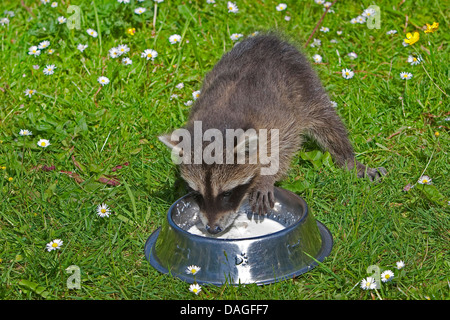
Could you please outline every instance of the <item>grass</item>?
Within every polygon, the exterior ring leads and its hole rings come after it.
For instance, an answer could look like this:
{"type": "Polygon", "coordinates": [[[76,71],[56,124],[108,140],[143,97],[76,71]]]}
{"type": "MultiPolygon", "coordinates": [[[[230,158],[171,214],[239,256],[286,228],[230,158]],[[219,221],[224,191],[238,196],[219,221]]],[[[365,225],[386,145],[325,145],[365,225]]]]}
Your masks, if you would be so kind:
{"type": "Polygon", "coordinates": [[[188,284],[156,272],[145,259],[143,250],[146,238],[163,223],[169,205],[184,193],[168,151],[157,139],[158,135],[183,126],[191,107],[184,105],[201,86],[202,78],[234,43],[229,37],[234,33],[248,35],[257,30],[277,28],[302,44],[307,40],[324,11],[315,1],[286,1],[287,11],[276,12],[277,1],[236,1],[240,13],[227,13],[225,1],[217,0],[215,6],[204,1],[165,1],[157,5],[152,1],[124,4],[111,0],[79,1],[75,3],[80,9],[80,30],[57,24],[57,16],[71,17],[65,4],[59,0],[57,8],[34,1],[2,1],[0,12],[14,11],[9,23],[1,27],[0,143],[0,299],[9,299],[405,299],[449,299],[450,261],[448,249],[450,224],[449,213],[448,57],[448,17],[439,1],[392,2],[380,0],[381,29],[370,29],[364,24],[349,23],[373,2],[367,1],[352,3],[338,0],[321,24],[330,28],[330,33],[317,32],[313,37],[323,41],[320,47],[303,49],[308,58],[317,53],[323,57],[322,63],[314,65],[348,129],[359,161],[372,166],[384,166],[389,172],[381,183],[375,184],[338,169],[322,158],[315,162],[306,159],[315,146],[307,144],[295,159],[288,176],[279,184],[295,191],[308,202],[316,218],[327,225],[334,237],[334,247],[330,256],[316,268],[298,278],[266,286],[206,286],[197,297],[188,291],[188,284]],[[394,279],[377,290],[362,290],[359,284],[372,264],[395,272],[394,279]],[[133,65],[126,66],[108,56],[108,51],[119,44],[128,44],[133,65]],[[81,273],[81,289],[67,289],[67,267],[77,265],[81,273]],[[46,48],[37,58],[28,54],[28,47],[49,39],[53,55],[46,48]],[[420,31],[420,40],[412,46],[402,47],[405,32],[420,31]],[[108,218],[98,218],[95,207],[105,202],[114,213],[108,218]],[[54,239],[61,239],[64,243],[60,250],[46,252],[45,245],[54,239]],[[418,28],[436,21],[441,23],[437,32],[426,34],[418,28]],[[412,66],[405,60],[414,52],[422,54],[423,64],[412,66]],[[145,49],[155,49],[159,56],[151,62],[139,57],[145,49]],[[340,76],[343,68],[355,70],[355,76],[347,81],[340,76]],[[432,178],[432,186],[416,184],[419,177],[425,174],[432,178]],[[41,71],[48,63],[57,66],[54,75],[47,76],[41,71]],[[167,39],[173,34],[182,35],[182,41],[172,46],[167,39]],[[111,82],[101,88],[96,79],[103,74],[111,82]],[[50,140],[51,145],[44,149],[35,144],[41,138],[50,140]],[[405,81],[398,76],[404,71],[413,73],[413,79],[405,81]],[[146,12],[139,16],[132,11],[138,6],[146,7],[146,12]],[[32,131],[33,136],[19,136],[20,128],[32,131]],[[93,39],[85,31],[90,27],[100,35],[93,39]],[[23,94],[26,89],[37,90],[31,99],[23,94]],[[398,271],[394,264],[401,259],[407,265],[398,271]],[[359,56],[351,61],[346,55],[354,50],[359,56]],[[79,43],[89,45],[82,53],[76,48],[79,43]],[[133,37],[126,32],[131,26],[137,30],[133,37]],[[399,31],[394,35],[385,35],[391,29],[399,31]],[[183,90],[174,87],[181,82],[185,83],[183,90]],[[408,184],[415,186],[408,191],[403,191],[408,184]]]}

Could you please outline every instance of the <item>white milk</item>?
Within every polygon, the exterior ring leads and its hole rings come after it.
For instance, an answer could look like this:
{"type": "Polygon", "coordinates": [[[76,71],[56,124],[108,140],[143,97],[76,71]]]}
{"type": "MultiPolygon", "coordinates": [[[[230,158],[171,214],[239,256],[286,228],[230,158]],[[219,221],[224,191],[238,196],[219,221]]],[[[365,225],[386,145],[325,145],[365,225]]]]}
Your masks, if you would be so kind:
{"type": "Polygon", "coordinates": [[[203,227],[200,223],[201,230],[195,225],[187,230],[190,233],[201,236],[208,237],[223,239],[235,239],[255,237],[265,235],[279,231],[285,228],[283,225],[273,220],[266,217],[262,220],[250,220],[246,214],[240,214],[235,220],[232,226],[225,232],[217,236],[209,234],[203,227]]]}

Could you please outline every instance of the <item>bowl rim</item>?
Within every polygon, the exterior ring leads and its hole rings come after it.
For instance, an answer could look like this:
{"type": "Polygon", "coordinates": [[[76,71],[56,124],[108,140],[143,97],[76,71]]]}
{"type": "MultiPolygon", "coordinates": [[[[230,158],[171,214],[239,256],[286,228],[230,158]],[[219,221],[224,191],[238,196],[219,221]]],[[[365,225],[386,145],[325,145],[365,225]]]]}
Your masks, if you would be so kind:
{"type": "MultiPolygon", "coordinates": [[[[299,200],[304,209],[303,215],[293,224],[278,231],[258,236],[253,237],[235,238],[217,238],[193,234],[182,228],[175,223],[172,218],[172,213],[176,205],[183,199],[193,195],[195,192],[191,192],[181,197],[172,204],[169,209],[167,213],[167,220],[170,227],[179,232],[195,239],[197,236],[199,240],[204,241],[210,241],[214,242],[218,241],[227,242],[232,242],[252,240],[259,239],[269,239],[281,236],[287,234],[292,230],[300,225],[305,222],[309,215],[309,208],[306,202],[303,198],[289,190],[284,189],[275,187],[274,188],[279,190],[280,192],[284,192],[289,194],[299,200]]],[[[271,219],[267,214],[263,215],[264,219],[268,218],[276,222],[279,222],[274,219],[271,219]]]]}

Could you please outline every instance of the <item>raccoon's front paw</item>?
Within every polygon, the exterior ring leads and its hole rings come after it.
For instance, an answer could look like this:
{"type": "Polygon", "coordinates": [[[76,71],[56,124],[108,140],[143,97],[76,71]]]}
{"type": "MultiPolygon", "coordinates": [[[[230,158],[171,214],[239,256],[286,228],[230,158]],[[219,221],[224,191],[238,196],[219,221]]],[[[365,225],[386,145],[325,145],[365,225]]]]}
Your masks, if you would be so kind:
{"type": "Polygon", "coordinates": [[[249,198],[249,203],[253,212],[258,214],[263,215],[269,212],[274,206],[275,202],[273,185],[269,186],[271,187],[256,188],[250,193],[249,198]]]}
{"type": "Polygon", "coordinates": [[[371,181],[377,181],[381,179],[381,177],[387,174],[387,170],[383,167],[374,168],[366,167],[364,168],[366,169],[359,171],[358,172],[358,177],[363,177],[368,176],[371,181]]]}

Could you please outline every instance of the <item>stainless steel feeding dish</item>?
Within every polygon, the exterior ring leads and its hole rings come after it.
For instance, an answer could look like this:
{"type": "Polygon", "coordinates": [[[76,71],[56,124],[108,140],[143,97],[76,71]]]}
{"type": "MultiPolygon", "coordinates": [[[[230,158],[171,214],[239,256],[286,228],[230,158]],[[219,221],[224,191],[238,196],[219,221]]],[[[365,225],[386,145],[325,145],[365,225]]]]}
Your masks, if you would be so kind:
{"type": "MultiPolygon", "coordinates": [[[[162,273],[167,273],[189,283],[221,285],[226,283],[231,284],[268,284],[297,276],[310,270],[325,259],[331,252],[333,242],[331,233],[326,227],[312,216],[305,201],[294,193],[280,188],[275,188],[274,194],[276,202],[272,211],[267,215],[260,217],[252,214],[247,202],[242,205],[240,210],[248,219],[249,225],[267,222],[282,224],[281,230],[258,236],[248,236],[236,238],[220,238],[191,233],[195,226],[199,226],[198,231],[202,228],[198,213],[198,207],[191,194],[186,195],[175,202],[169,209],[165,223],[150,236],[145,245],[145,254],[151,265],[162,273]],[[187,267],[193,265],[198,266],[202,268],[197,274],[193,275],[186,272],[187,267]]],[[[240,223],[244,221],[241,216],[240,223]]]]}

